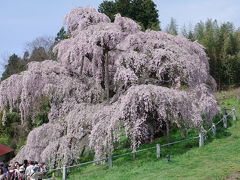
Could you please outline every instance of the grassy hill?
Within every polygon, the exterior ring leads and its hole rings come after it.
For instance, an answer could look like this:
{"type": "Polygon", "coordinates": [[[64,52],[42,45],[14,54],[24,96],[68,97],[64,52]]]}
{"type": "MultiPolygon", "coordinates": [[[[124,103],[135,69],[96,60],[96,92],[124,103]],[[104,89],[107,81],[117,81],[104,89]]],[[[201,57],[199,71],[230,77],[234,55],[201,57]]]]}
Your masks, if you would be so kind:
{"type": "MultiPolygon", "coordinates": [[[[177,144],[167,147],[161,147],[161,158],[157,159],[155,149],[138,153],[137,152],[136,159],[133,159],[131,155],[126,156],[113,160],[113,168],[108,170],[107,163],[104,165],[92,165],[84,166],[70,170],[69,175],[67,179],[110,179],[108,180],[131,179],[135,180],[144,179],[221,179],[240,179],[240,120],[240,89],[232,91],[217,93],[216,96],[222,108],[226,107],[230,108],[235,107],[237,117],[237,121],[233,122],[231,115],[228,119],[228,128],[224,130],[222,122],[217,127],[217,135],[214,137],[211,132],[209,134],[204,146],[199,148],[198,145],[198,139],[177,144]],[[171,161],[169,164],[165,157],[169,153],[171,157],[171,161]]],[[[139,149],[153,146],[157,143],[163,144],[167,142],[166,138],[162,138],[151,143],[143,145],[139,149]]],[[[180,133],[176,129],[171,132],[171,138],[172,142],[181,139],[180,133]]],[[[114,155],[123,153],[130,150],[122,148],[113,153],[114,155]]],[[[190,132],[186,138],[196,136],[195,132],[190,132]]],[[[218,121],[220,117],[218,117],[213,121],[218,121]]]]}

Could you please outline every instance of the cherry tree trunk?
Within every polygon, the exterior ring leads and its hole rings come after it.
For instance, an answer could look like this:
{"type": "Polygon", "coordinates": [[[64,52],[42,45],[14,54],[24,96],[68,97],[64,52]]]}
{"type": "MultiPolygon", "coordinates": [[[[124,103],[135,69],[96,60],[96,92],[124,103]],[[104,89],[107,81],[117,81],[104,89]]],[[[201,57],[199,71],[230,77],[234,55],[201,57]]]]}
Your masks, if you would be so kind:
{"type": "Polygon", "coordinates": [[[168,144],[169,147],[171,145],[168,143],[171,143],[170,130],[170,125],[169,114],[166,122],[166,129],[168,144]]]}
{"type": "Polygon", "coordinates": [[[106,52],[105,57],[105,92],[107,100],[108,102],[109,100],[109,74],[108,63],[109,65],[108,60],[108,52],[106,52]]]}
{"type": "Polygon", "coordinates": [[[185,138],[185,136],[180,125],[177,125],[181,136],[183,138],[185,138]]]}
{"type": "Polygon", "coordinates": [[[80,75],[82,75],[84,63],[84,56],[82,56],[81,66],[80,75]]]}

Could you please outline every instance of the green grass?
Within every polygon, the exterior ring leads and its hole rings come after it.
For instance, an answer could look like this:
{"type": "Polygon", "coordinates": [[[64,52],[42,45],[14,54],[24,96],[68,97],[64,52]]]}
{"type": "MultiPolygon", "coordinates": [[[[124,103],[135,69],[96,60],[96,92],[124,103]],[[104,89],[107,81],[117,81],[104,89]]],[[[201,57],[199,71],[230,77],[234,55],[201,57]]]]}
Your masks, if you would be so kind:
{"type": "MultiPolygon", "coordinates": [[[[157,159],[155,149],[138,153],[137,152],[136,159],[132,159],[131,155],[130,155],[113,160],[113,169],[108,169],[107,164],[101,165],[90,165],[84,166],[70,170],[69,175],[67,179],[105,179],[114,180],[137,179],[135,180],[144,179],[198,179],[225,179],[235,173],[240,173],[240,120],[238,120],[240,116],[240,104],[237,98],[224,92],[225,94],[221,93],[215,94],[222,108],[225,106],[229,108],[234,107],[236,108],[237,121],[233,122],[231,117],[229,117],[228,125],[227,129],[222,128],[222,122],[217,127],[217,136],[215,137],[210,134],[203,147],[198,148],[198,139],[173,145],[169,147],[161,147],[161,158],[157,159]],[[168,154],[171,154],[171,162],[167,163],[165,156],[168,154]]],[[[157,143],[163,144],[167,142],[166,138],[162,138],[160,139],[148,144],[143,145],[139,149],[153,146],[157,143]]],[[[171,131],[171,138],[172,142],[181,139],[180,133],[176,130],[171,131]]],[[[124,148],[116,151],[114,154],[119,154],[130,151],[128,149],[124,148]]],[[[186,138],[196,136],[195,132],[191,131],[186,138]]],[[[220,120],[217,117],[215,121],[220,120]]]]}

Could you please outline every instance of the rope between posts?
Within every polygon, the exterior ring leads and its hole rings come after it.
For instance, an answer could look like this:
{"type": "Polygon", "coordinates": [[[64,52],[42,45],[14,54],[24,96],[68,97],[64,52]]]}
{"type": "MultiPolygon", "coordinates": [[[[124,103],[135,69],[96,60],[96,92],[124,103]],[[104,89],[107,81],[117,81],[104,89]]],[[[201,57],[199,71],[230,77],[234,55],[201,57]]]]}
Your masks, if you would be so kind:
{"type": "Polygon", "coordinates": [[[226,115],[228,116],[233,112],[231,111],[226,115]]]}
{"type": "Polygon", "coordinates": [[[105,158],[103,159],[92,161],[87,162],[74,165],[70,166],[66,166],[66,168],[70,168],[79,166],[93,163],[103,161],[108,159],[105,158]]]}
{"type": "MultiPolygon", "coordinates": [[[[215,125],[216,126],[222,121],[223,121],[224,118],[222,118],[222,119],[218,121],[215,125]]],[[[211,128],[209,128],[207,132],[205,133],[207,133],[212,130],[212,126],[211,128]]]]}
{"type": "MultiPolygon", "coordinates": [[[[223,121],[224,118],[222,118],[222,119],[218,121],[215,125],[216,126],[222,121],[223,121]]],[[[233,111],[229,112],[226,116],[227,118],[232,112],[233,111]]],[[[208,129],[207,132],[207,133],[212,130],[212,127],[208,129]]]]}
{"type": "Polygon", "coordinates": [[[159,146],[163,147],[170,145],[175,144],[176,144],[181,142],[188,141],[190,140],[199,138],[199,136],[195,137],[193,137],[191,138],[178,141],[177,141],[170,143],[162,145],[159,146]]]}
{"type": "Polygon", "coordinates": [[[222,121],[223,121],[224,118],[223,118],[215,124],[216,126],[222,121]]]}
{"type": "Polygon", "coordinates": [[[131,154],[134,152],[129,152],[127,153],[126,153],[118,155],[112,156],[112,158],[116,158],[120,157],[131,154]]]}
{"type": "Polygon", "coordinates": [[[54,169],[50,169],[46,171],[43,171],[43,173],[54,171],[61,170],[63,168],[58,168],[54,169]]]}
{"type": "Polygon", "coordinates": [[[116,158],[120,157],[131,154],[144,151],[156,148],[155,146],[153,147],[152,147],[144,149],[138,150],[134,152],[130,152],[118,155],[112,156],[112,158],[116,158]]]}
{"type": "Polygon", "coordinates": [[[142,149],[135,152],[140,152],[152,149],[156,148],[155,145],[154,147],[149,147],[151,148],[142,149]]]}

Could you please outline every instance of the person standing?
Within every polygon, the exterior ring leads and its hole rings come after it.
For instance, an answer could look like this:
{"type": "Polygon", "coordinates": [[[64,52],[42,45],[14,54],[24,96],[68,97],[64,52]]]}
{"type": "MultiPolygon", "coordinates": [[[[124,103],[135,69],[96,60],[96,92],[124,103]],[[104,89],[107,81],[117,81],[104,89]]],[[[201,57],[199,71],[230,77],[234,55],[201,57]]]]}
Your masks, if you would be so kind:
{"type": "Polygon", "coordinates": [[[32,161],[31,161],[29,166],[26,168],[25,175],[27,179],[28,180],[30,179],[32,172],[32,170],[34,166],[34,162],[32,161]]]}
{"type": "Polygon", "coordinates": [[[4,180],[6,176],[5,177],[6,173],[5,175],[4,171],[2,167],[0,167],[0,180],[4,180]]]}

